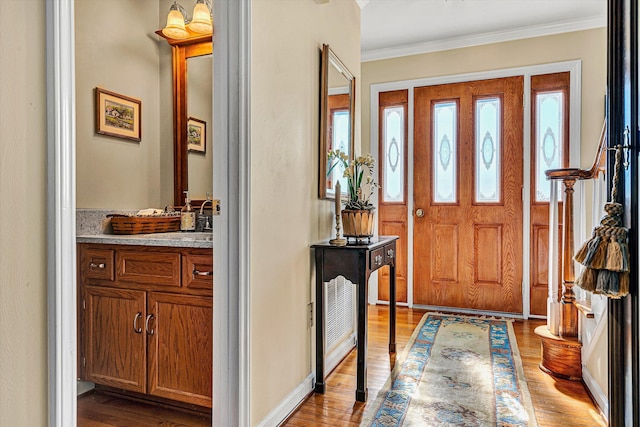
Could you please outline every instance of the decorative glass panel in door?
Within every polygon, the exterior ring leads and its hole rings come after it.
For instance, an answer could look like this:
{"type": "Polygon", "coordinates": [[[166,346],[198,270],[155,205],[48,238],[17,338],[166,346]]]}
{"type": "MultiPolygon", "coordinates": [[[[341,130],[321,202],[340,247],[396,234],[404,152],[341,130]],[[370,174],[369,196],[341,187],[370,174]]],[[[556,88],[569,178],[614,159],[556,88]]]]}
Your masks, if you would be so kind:
{"type": "Polygon", "coordinates": [[[436,154],[433,158],[433,201],[436,203],[455,203],[457,200],[457,165],[457,104],[454,102],[443,102],[435,103],[433,109],[433,150],[436,154]]]}
{"type": "Polygon", "coordinates": [[[500,109],[501,102],[500,98],[485,98],[475,100],[475,121],[476,125],[475,140],[475,194],[474,199],[476,203],[498,203],[501,199],[501,178],[500,174],[501,166],[501,114],[500,109]]]}

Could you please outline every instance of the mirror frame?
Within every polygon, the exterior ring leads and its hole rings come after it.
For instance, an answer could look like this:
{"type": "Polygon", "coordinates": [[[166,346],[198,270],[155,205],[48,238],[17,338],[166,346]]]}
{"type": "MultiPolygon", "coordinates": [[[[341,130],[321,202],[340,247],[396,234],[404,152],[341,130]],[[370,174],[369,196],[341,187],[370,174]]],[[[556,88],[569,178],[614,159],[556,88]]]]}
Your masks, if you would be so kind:
{"type": "Polygon", "coordinates": [[[329,143],[327,130],[329,119],[328,114],[329,70],[330,62],[349,82],[349,111],[350,115],[349,120],[349,144],[350,148],[349,157],[350,161],[354,158],[355,140],[354,134],[355,124],[355,116],[356,80],[353,75],[331,49],[328,44],[323,44],[321,54],[320,69],[321,73],[320,80],[320,114],[319,137],[319,198],[332,200],[336,198],[328,194],[326,184],[327,160],[327,155],[329,143]]]}
{"type": "MultiPolygon", "coordinates": [[[[172,47],[173,109],[174,173],[174,206],[183,206],[185,202],[185,196],[183,192],[188,188],[188,173],[187,126],[188,117],[187,106],[187,59],[189,58],[213,54],[213,42],[212,35],[197,36],[182,40],[171,39],[164,36],[160,30],[155,33],[166,39],[172,47]]],[[[192,205],[197,206],[201,205],[204,200],[191,200],[192,205]]]]}

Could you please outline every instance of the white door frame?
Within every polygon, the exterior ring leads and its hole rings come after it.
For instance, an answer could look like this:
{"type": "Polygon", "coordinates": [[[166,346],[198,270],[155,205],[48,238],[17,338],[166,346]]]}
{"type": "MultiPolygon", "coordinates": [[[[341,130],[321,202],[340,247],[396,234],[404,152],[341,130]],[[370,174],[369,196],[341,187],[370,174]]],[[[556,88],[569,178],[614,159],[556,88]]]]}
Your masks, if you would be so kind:
{"type": "MultiPolygon", "coordinates": [[[[223,214],[214,221],[214,252],[216,256],[214,275],[214,369],[213,425],[248,426],[250,421],[249,382],[249,160],[250,0],[237,0],[230,2],[215,2],[216,30],[216,48],[214,52],[214,109],[215,113],[214,140],[214,195],[221,199],[223,214]]],[[[74,0],[48,0],[46,4],[48,167],[48,293],[49,427],[75,427],[77,423],[76,261],[75,88],[74,27],[74,0]]]]}
{"type": "MultiPolygon", "coordinates": [[[[407,305],[413,308],[413,240],[414,222],[413,218],[414,202],[413,194],[414,142],[413,136],[414,120],[414,88],[419,87],[516,76],[524,76],[523,155],[524,165],[531,164],[531,132],[530,81],[532,75],[562,72],[570,72],[570,147],[569,160],[571,167],[580,167],[581,115],[581,60],[570,61],[463,74],[372,84],[370,91],[370,151],[375,159],[379,160],[378,145],[378,128],[379,93],[396,90],[408,90],[408,128],[407,149],[408,153],[407,172],[408,177],[407,190],[408,197],[407,252],[408,269],[407,274],[407,305]]],[[[530,187],[531,177],[530,168],[525,167],[523,173],[523,255],[522,259],[523,271],[522,289],[523,293],[522,318],[539,317],[530,315],[530,262],[530,187]]],[[[575,229],[584,235],[585,218],[583,206],[584,198],[581,192],[577,192],[574,211],[575,229]]],[[[377,278],[372,275],[369,288],[369,304],[386,303],[378,300],[377,278]]],[[[374,196],[374,204],[378,205],[377,192],[374,196]]],[[[578,234],[575,239],[581,242],[582,235],[578,234]]]]}

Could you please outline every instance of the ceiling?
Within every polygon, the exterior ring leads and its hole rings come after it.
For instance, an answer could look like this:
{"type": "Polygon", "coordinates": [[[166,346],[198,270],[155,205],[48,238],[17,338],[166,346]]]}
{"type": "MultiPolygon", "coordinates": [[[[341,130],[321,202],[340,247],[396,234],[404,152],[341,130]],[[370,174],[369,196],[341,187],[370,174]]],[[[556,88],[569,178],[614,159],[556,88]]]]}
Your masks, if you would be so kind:
{"type": "Polygon", "coordinates": [[[361,39],[362,61],[367,61],[477,45],[606,26],[607,0],[356,0],[362,8],[361,21],[361,39]]]}

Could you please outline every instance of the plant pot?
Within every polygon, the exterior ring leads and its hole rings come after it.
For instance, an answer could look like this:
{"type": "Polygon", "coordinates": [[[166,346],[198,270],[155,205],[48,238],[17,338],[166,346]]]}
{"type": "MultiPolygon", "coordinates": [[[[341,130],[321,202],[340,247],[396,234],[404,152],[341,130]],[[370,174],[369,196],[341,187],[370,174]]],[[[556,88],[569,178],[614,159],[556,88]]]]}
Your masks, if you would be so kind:
{"type": "Polygon", "coordinates": [[[370,210],[341,210],[343,233],[344,238],[357,238],[355,239],[369,238],[373,236],[374,224],[374,209],[370,210]]]}

